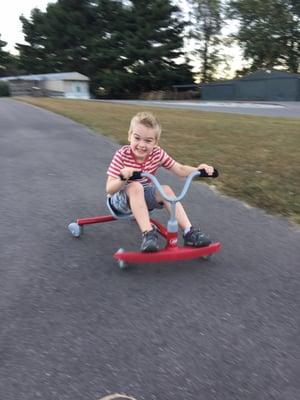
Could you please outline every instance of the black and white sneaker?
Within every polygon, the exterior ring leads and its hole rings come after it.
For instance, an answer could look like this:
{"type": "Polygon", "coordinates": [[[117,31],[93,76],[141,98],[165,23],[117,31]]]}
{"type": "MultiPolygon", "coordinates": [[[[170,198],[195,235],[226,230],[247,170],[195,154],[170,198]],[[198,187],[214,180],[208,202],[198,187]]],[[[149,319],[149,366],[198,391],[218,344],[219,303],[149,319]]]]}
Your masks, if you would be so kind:
{"type": "Polygon", "coordinates": [[[207,246],[212,243],[211,242],[209,236],[204,233],[199,229],[195,229],[194,227],[191,227],[189,231],[184,235],[183,234],[184,241],[184,245],[186,246],[199,247],[203,247],[207,246]]]}
{"type": "Polygon", "coordinates": [[[140,250],[143,252],[155,252],[159,250],[158,239],[158,233],[156,229],[154,228],[151,230],[143,233],[142,240],[142,242],[140,250]]]}

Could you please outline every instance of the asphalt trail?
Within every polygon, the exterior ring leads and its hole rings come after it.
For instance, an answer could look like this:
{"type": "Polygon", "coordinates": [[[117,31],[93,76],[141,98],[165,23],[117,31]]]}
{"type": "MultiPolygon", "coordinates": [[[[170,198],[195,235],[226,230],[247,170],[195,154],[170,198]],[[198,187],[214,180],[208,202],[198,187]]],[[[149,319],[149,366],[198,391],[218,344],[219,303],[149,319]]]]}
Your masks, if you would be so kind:
{"type": "MultiPolygon", "coordinates": [[[[67,224],[77,218],[106,213],[104,189],[106,167],[118,145],[80,125],[53,113],[9,99],[0,99],[0,177],[1,191],[0,214],[1,225],[0,236],[0,400],[96,400],[111,393],[124,393],[139,400],[294,400],[300,397],[297,367],[297,352],[299,348],[299,296],[300,232],[283,218],[269,216],[259,209],[247,208],[241,202],[215,193],[204,185],[194,184],[184,203],[195,225],[199,225],[223,244],[222,251],[209,262],[196,260],[171,264],[136,266],[126,272],[119,271],[111,256],[119,247],[136,248],[141,240],[134,222],[121,221],[86,227],[84,236],[77,240],[68,235],[67,224]]],[[[161,173],[161,180],[178,190],[183,184],[167,173],[161,173]]],[[[166,222],[166,217],[160,212],[159,218],[166,222]]]]}

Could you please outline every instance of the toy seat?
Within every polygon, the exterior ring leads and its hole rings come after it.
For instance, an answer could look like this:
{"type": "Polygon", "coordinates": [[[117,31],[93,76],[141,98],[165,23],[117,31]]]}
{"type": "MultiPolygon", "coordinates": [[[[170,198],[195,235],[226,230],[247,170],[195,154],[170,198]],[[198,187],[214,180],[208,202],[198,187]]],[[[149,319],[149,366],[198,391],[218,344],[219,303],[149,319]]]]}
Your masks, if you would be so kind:
{"type": "MultiPolygon", "coordinates": [[[[106,200],[107,206],[112,216],[117,219],[134,219],[134,217],[132,213],[123,213],[119,211],[112,205],[110,196],[107,196],[107,202],[106,200]]],[[[150,216],[153,213],[154,209],[149,210],[149,212],[150,216]]]]}
{"type": "Polygon", "coordinates": [[[117,210],[111,203],[111,197],[109,196],[107,196],[107,206],[112,216],[117,219],[134,219],[134,217],[132,213],[123,213],[117,210]]]}

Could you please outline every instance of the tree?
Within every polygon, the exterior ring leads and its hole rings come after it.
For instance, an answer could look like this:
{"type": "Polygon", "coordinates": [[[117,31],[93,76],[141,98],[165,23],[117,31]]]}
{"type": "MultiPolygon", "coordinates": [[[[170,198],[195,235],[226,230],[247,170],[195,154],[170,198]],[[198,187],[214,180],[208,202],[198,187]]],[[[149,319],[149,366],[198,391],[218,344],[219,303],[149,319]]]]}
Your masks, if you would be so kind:
{"type": "Polygon", "coordinates": [[[7,44],[8,43],[2,40],[1,39],[1,33],[0,36],[0,76],[6,76],[13,75],[16,71],[17,58],[8,52],[3,49],[7,44]]]}
{"type": "Polygon", "coordinates": [[[240,24],[238,32],[234,35],[243,50],[245,58],[251,61],[251,65],[250,69],[282,67],[291,72],[298,72],[300,59],[300,31],[299,0],[230,0],[228,6],[228,16],[233,19],[237,19],[240,24]]]}
{"type": "Polygon", "coordinates": [[[127,39],[125,34],[127,27],[128,17],[126,9],[123,6],[122,1],[98,0],[95,10],[95,14],[96,18],[93,30],[89,42],[89,53],[90,61],[94,69],[94,73],[92,73],[95,89],[99,86],[104,89],[104,93],[109,96],[114,96],[121,93],[125,96],[130,91],[131,83],[131,78],[126,70],[127,60],[125,53],[127,39]]]}
{"type": "Polygon", "coordinates": [[[58,0],[58,3],[48,4],[46,12],[42,12],[38,9],[33,9],[29,21],[23,16],[19,17],[23,25],[23,31],[28,45],[17,44],[17,48],[20,53],[20,62],[22,67],[30,73],[61,72],[73,70],[84,73],[88,71],[89,67],[89,63],[87,47],[87,43],[90,36],[91,27],[94,22],[93,10],[89,0],[58,0]]]}
{"type": "Polygon", "coordinates": [[[171,5],[170,0],[155,0],[151,2],[143,0],[136,1],[108,0],[58,0],[57,3],[49,4],[45,13],[37,9],[32,10],[30,19],[20,18],[23,24],[23,31],[25,35],[26,45],[18,45],[21,66],[29,73],[76,71],[80,72],[90,77],[92,82],[92,91],[96,91],[99,86],[104,87],[104,91],[109,95],[137,93],[146,90],[161,89],[179,82],[192,81],[192,75],[187,65],[178,65],[175,61],[181,53],[182,43],[182,24],[177,16],[178,8],[171,5]]]}
{"type": "Polygon", "coordinates": [[[183,54],[183,33],[184,23],[179,8],[175,6],[168,0],[154,0],[150,2],[146,0],[132,0],[127,7],[127,21],[125,33],[125,58],[124,62],[126,70],[131,73],[133,88],[136,92],[171,88],[172,84],[193,82],[193,78],[190,67],[185,63],[179,65],[178,60],[183,54]]]}
{"type": "Polygon", "coordinates": [[[194,54],[199,59],[201,67],[200,68],[200,76],[201,82],[206,82],[212,80],[217,67],[220,62],[223,61],[219,46],[221,43],[221,39],[220,35],[223,24],[222,13],[222,7],[221,0],[189,0],[191,7],[191,16],[192,28],[189,36],[194,40],[196,44],[194,54]]]}
{"type": "Polygon", "coordinates": [[[8,62],[9,54],[3,49],[7,44],[8,43],[2,40],[1,39],[1,33],[0,35],[0,76],[4,76],[5,74],[8,62]]]}

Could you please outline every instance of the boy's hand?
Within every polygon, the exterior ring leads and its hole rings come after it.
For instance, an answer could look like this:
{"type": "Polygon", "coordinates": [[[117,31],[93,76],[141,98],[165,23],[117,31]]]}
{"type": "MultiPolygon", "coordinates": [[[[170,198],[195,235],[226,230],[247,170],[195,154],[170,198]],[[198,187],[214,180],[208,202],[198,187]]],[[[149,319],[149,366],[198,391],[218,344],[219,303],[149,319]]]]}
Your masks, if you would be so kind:
{"type": "Polygon", "coordinates": [[[120,175],[124,178],[122,179],[127,180],[132,177],[133,172],[138,171],[139,171],[141,170],[137,169],[129,167],[126,167],[120,170],[120,175]]]}
{"type": "Polygon", "coordinates": [[[198,165],[197,169],[200,170],[200,169],[204,169],[209,176],[213,176],[212,175],[214,171],[214,167],[212,166],[210,166],[206,164],[202,164],[198,165]]]}

